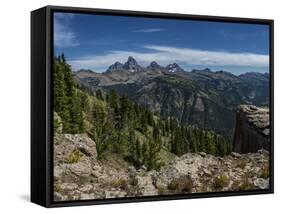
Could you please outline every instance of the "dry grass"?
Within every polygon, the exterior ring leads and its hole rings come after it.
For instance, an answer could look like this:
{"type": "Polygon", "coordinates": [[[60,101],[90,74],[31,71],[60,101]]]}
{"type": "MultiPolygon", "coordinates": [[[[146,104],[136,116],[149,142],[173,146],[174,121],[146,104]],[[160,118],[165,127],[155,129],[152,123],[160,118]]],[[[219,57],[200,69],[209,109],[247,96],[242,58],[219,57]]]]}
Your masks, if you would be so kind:
{"type": "Polygon", "coordinates": [[[62,192],[62,190],[60,182],[55,182],[54,187],[54,191],[60,193],[62,192]]]}
{"type": "Polygon", "coordinates": [[[176,192],[181,192],[179,193],[186,192],[191,192],[191,191],[193,187],[193,182],[189,175],[188,177],[186,175],[172,180],[167,186],[169,190],[176,192]]]}
{"type": "Polygon", "coordinates": [[[112,187],[117,188],[123,189],[123,190],[127,189],[127,180],[121,177],[120,176],[119,178],[112,180],[111,185],[112,187]]]}
{"type": "Polygon", "coordinates": [[[239,163],[237,165],[238,168],[245,169],[246,165],[247,165],[247,161],[243,160],[239,161],[239,163]]]}
{"type": "Polygon", "coordinates": [[[225,187],[229,184],[229,178],[225,175],[223,174],[215,178],[214,183],[214,188],[217,189],[221,189],[225,187]]]}
{"type": "Polygon", "coordinates": [[[246,178],[243,178],[242,183],[239,187],[239,189],[240,191],[253,189],[254,187],[254,185],[250,182],[248,177],[244,177],[246,178]]]}
{"type": "Polygon", "coordinates": [[[164,195],[167,191],[165,187],[163,186],[157,186],[158,194],[160,195],[164,195]]]}
{"type": "Polygon", "coordinates": [[[258,177],[266,179],[269,178],[270,172],[269,168],[269,164],[265,164],[267,165],[263,166],[262,170],[261,168],[260,176],[258,177]]]}

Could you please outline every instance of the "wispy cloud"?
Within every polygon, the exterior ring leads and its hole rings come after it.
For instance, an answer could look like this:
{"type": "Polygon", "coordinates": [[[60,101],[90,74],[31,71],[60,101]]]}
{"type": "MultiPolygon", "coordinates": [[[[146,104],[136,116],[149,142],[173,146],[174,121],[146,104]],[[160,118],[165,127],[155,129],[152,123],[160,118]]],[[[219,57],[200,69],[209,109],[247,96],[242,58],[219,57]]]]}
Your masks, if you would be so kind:
{"type": "Polygon", "coordinates": [[[70,26],[70,22],[73,18],[74,16],[71,14],[55,13],[54,18],[54,45],[57,47],[61,48],[74,47],[79,45],[79,44],[76,33],[72,30],[70,26]]]}
{"type": "Polygon", "coordinates": [[[212,51],[195,49],[185,48],[178,48],[166,46],[147,45],[145,48],[153,50],[157,53],[161,54],[163,56],[188,64],[195,65],[230,66],[250,66],[263,67],[269,65],[269,56],[260,54],[241,52],[243,53],[235,53],[224,51],[212,51]]]}
{"type": "Polygon", "coordinates": [[[140,29],[132,31],[134,32],[143,33],[147,33],[160,32],[165,30],[161,28],[147,28],[145,29],[140,29]]]}
{"type": "Polygon", "coordinates": [[[250,53],[234,53],[223,51],[212,51],[195,49],[164,46],[152,45],[146,45],[142,47],[148,51],[146,52],[141,52],[129,51],[117,50],[111,51],[106,54],[102,55],[87,56],[70,60],[70,64],[71,64],[74,70],[82,68],[87,68],[91,69],[95,71],[101,72],[105,71],[107,67],[116,61],[125,62],[129,56],[133,56],[141,65],[148,65],[152,61],[157,61],[159,64],[164,65],[175,62],[179,64],[184,67],[187,67],[191,65],[198,66],[239,66],[262,67],[269,67],[269,56],[260,54],[250,53]]]}

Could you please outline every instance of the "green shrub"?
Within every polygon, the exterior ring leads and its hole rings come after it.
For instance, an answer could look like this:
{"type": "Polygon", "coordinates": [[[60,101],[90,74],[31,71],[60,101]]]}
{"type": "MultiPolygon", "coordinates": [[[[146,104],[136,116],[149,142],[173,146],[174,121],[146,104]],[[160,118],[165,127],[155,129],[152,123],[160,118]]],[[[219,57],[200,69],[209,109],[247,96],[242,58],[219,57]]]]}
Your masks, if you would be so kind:
{"type": "Polygon", "coordinates": [[[54,187],[54,191],[60,193],[62,192],[62,190],[60,182],[55,182],[54,187]]]}
{"type": "Polygon", "coordinates": [[[215,178],[214,185],[215,188],[217,189],[221,189],[227,186],[229,182],[229,180],[227,176],[223,174],[215,178]]]}
{"type": "Polygon", "coordinates": [[[169,183],[167,187],[169,188],[167,189],[174,191],[179,189],[179,182],[178,181],[174,179],[175,180],[173,180],[169,183]]]}
{"type": "Polygon", "coordinates": [[[56,133],[61,124],[61,123],[58,119],[54,119],[53,122],[54,133],[56,133]]]}
{"type": "Polygon", "coordinates": [[[120,188],[124,190],[127,188],[127,181],[123,178],[121,177],[116,179],[111,182],[111,186],[115,188],[120,188]]]}
{"type": "Polygon", "coordinates": [[[166,191],[166,188],[163,186],[157,186],[158,194],[160,195],[164,195],[166,191]]]}
{"type": "Polygon", "coordinates": [[[239,190],[240,191],[253,189],[254,187],[255,186],[251,183],[250,182],[247,176],[243,178],[242,183],[239,187],[238,191],[239,190]]]}
{"type": "Polygon", "coordinates": [[[72,151],[68,157],[67,159],[67,163],[71,164],[76,163],[79,161],[82,155],[79,151],[80,150],[75,149],[77,150],[72,151]]]}

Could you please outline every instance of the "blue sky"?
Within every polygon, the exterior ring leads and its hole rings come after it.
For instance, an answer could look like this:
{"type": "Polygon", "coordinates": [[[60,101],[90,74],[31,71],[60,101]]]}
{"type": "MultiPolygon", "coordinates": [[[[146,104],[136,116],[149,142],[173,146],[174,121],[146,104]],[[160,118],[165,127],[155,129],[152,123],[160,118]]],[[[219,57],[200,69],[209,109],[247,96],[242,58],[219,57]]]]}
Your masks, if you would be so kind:
{"type": "Polygon", "coordinates": [[[248,72],[269,72],[269,26],[265,25],[243,24],[215,22],[162,19],[137,17],[109,16],[86,14],[60,13],[54,13],[54,40],[55,54],[64,53],[73,70],[86,69],[90,69],[97,72],[103,72],[112,64],[117,61],[124,63],[129,56],[133,56],[142,66],[146,66],[152,61],[157,61],[160,65],[165,66],[171,63],[175,62],[188,71],[193,69],[210,68],[213,70],[225,70],[237,74],[248,72]]]}

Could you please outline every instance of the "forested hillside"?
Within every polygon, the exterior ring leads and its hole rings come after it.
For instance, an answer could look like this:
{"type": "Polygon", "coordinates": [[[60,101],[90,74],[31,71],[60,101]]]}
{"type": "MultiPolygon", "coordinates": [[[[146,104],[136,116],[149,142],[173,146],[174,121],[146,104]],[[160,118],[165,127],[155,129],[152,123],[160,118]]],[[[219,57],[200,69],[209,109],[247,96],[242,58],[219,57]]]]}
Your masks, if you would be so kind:
{"type": "Polygon", "coordinates": [[[86,133],[92,140],[96,142],[98,155],[100,159],[109,154],[118,154],[126,161],[132,164],[137,168],[144,166],[149,170],[154,169],[160,169],[168,160],[173,155],[180,156],[187,153],[203,152],[217,156],[223,156],[230,153],[231,149],[231,143],[221,136],[212,131],[200,129],[195,126],[180,122],[177,118],[173,117],[163,118],[155,115],[146,108],[128,99],[128,97],[119,95],[113,90],[107,92],[100,90],[93,91],[78,85],[74,81],[70,65],[66,61],[64,54],[54,58],[53,86],[54,110],[58,115],[60,119],[54,119],[54,131],[58,133],[58,127],[62,127],[62,132],[71,134],[86,133]]]}
{"type": "Polygon", "coordinates": [[[222,135],[230,141],[233,137],[235,122],[235,112],[238,106],[242,104],[261,106],[268,107],[269,93],[269,77],[268,73],[260,73],[252,72],[238,75],[225,71],[214,71],[207,69],[186,71],[177,64],[173,63],[166,66],[160,65],[155,61],[150,63],[147,67],[141,66],[138,63],[133,57],[129,56],[127,61],[123,64],[117,62],[112,65],[103,73],[98,73],[94,71],[82,69],[74,73],[74,78],[77,83],[93,91],[100,89],[106,92],[111,90],[115,90],[119,96],[127,95],[130,100],[148,108],[154,114],[164,118],[174,117],[183,123],[196,126],[201,129],[212,130],[222,135]]]}

